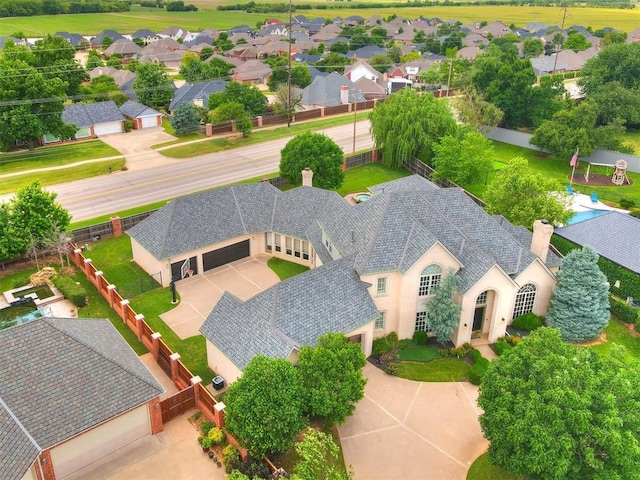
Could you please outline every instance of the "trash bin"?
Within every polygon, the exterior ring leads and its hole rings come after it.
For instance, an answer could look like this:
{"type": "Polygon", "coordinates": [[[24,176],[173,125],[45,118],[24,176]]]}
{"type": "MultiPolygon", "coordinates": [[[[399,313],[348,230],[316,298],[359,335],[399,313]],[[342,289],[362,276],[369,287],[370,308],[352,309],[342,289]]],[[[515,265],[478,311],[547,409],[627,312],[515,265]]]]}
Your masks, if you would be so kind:
{"type": "Polygon", "coordinates": [[[215,390],[220,390],[225,387],[224,386],[224,378],[221,376],[215,376],[212,381],[212,385],[215,390]]]}

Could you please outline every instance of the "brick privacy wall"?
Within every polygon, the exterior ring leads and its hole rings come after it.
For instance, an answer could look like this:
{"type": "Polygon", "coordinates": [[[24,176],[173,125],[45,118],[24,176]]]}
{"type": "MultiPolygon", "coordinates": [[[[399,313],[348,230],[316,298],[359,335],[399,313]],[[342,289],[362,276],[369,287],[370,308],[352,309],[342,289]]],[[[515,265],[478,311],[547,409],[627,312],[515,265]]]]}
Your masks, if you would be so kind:
{"type": "Polygon", "coordinates": [[[159,397],[147,403],[148,404],[149,414],[151,425],[151,434],[154,435],[163,431],[162,411],[161,410],[159,397]]]}
{"type": "MultiPolygon", "coordinates": [[[[76,229],[72,231],[72,241],[77,244],[82,244],[91,242],[94,236],[99,236],[102,238],[110,237],[114,235],[114,231],[112,221],[108,221],[87,227],[76,229]]],[[[127,217],[119,219],[123,230],[126,231],[152,214],[155,210],[127,217]]]]}
{"type": "Polygon", "coordinates": [[[41,452],[39,457],[42,470],[42,480],[56,480],[56,478],[50,454],[50,450],[45,450],[41,452]]]}

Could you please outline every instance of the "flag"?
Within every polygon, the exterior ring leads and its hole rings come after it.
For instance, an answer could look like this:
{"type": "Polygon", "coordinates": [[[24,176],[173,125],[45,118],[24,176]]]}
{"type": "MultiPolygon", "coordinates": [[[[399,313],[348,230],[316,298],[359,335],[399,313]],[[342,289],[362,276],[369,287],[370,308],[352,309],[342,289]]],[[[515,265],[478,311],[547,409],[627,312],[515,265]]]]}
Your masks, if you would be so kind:
{"type": "Polygon", "coordinates": [[[576,150],[576,152],[571,159],[570,164],[571,167],[575,167],[577,165],[578,161],[578,150],[576,150]]]}

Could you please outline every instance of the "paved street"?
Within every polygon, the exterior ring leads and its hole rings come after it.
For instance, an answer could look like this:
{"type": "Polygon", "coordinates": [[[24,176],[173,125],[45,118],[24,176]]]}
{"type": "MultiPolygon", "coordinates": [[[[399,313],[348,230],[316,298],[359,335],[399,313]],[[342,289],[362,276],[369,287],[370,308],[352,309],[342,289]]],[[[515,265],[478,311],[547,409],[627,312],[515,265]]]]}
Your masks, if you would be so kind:
{"type": "MultiPolygon", "coordinates": [[[[49,189],[58,193],[58,201],[71,212],[74,221],[80,221],[102,215],[179,196],[245,179],[273,173],[278,170],[281,150],[291,137],[280,139],[221,152],[184,159],[170,159],[151,149],[129,148],[124,151],[130,170],[53,186],[49,189]]],[[[353,123],[318,131],[328,135],[347,153],[351,153],[353,141],[353,123]]],[[[357,123],[356,140],[356,150],[370,149],[373,143],[369,131],[369,121],[362,121],[357,123]]],[[[136,137],[126,133],[123,138],[135,143],[136,137]]]]}

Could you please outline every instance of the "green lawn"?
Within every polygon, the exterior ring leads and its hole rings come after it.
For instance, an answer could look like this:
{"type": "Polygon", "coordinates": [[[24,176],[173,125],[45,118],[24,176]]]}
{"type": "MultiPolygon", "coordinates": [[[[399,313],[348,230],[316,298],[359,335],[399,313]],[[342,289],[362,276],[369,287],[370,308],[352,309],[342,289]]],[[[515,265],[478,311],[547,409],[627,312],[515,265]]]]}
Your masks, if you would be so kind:
{"type": "Polygon", "coordinates": [[[86,164],[62,170],[43,171],[30,174],[26,174],[5,178],[0,178],[0,195],[3,194],[13,193],[23,186],[39,180],[43,186],[48,186],[106,174],[110,171],[115,171],[119,170],[124,166],[125,162],[124,158],[106,161],[86,164]]]}
{"type": "Polygon", "coordinates": [[[380,163],[371,163],[363,165],[345,170],[345,178],[342,186],[337,191],[342,197],[350,193],[366,192],[368,187],[400,178],[411,175],[411,172],[401,169],[393,169],[385,166],[380,163]]]}
{"type": "Polygon", "coordinates": [[[279,258],[273,257],[268,260],[267,264],[278,276],[281,280],[285,280],[289,278],[309,270],[309,267],[304,266],[299,264],[281,259],[279,258]]]}
{"type": "Polygon", "coordinates": [[[60,145],[41,147],[32,152],[26,151],[21,151],[13,153],[0,153],[0,172],[2,174],[46,167],[65,165],[75,162],[91,159],[108,157],[121,155],[118,151],[106,144],[100,140],[93,140],[74,143],[68,143],[60,145]]]}
{"type": "Polygon", "coordinates": [[[437,348],[433,347],[427,347],[422,345],[418,345],[410,339],[400,340],[400,348],[398,354],[398,358],[403,361],[429,362],[438,358],[441,356],[437,353],[437,348]]]}
{"type": "Polygon", "coordinates": [[[636,155],[640,154],[640,131],[634,130],[628,130],[623,136],[625,142],[630,144],[634,147],[636,155]]]}
{"type": "Polygon", "coordinates": [[[520,480],[524,477],[514,475],[501,468],[490,463],[489,456],[487,452],[476,459],[470,468],[467,476],[467,480],[520,480]]]}
{"type": "MultiPolygon", "coordinates": [[[[213,153],[243,146],[254,144],[304,133],[334,126],[348,124],[353,122],[353,115],[349,114],[329,118],[296,124],[292,124],[291,127],[283,126],[275,128],[264,128],[253,132],[250,137],[245,138],[240,135],[231,137],[219,138],[187,145],[179,146],[161,151],[162,154],[173,158],[187,158],[208,153],[213,153]]],[[[368,118],[369,111],[357,113],[357,120],[363,120],[368,118]]],[[[158,148],[157,144],[154,148],[158,148]]]]}
{"type": "Polygon", "coordinates": [[[599,353],[607,355],[610,353],[612,344],[616,344],[624,346],[628,357],[637,359],[640,358],[640,338],[632,335],[632,333],[626,328],[625,324],[614,317],[612,317],[604,331],[606,334],[606,342],[591,347],[599,353]]]}
{"type": "Polygon", "coordinates": [[[463,361],[456,358],[440,358],[427,363],[402,361],[399,366],[398,376],[410,380],[426,382],[457,382],[467,379],[471,365],[463,361]]]}
{"type": "Polygon", "coordinates": [[[155,210],[160,208],[166,204],[169,200],[165,200],[129,209],[124,210],[117,212],[77,222],[73,222],[69,228],[74,229],[95,225],[109,221],[111,217],[118,215],[121,218],[155,210]]]}
{"type": "Polygon", "coordinates": [[[34,267],[8,275],[0,269],[0,294],[5,291],[20,287],[26,285],[30,283],[29,276],[38,270],[34,267]]]}
{"type": "Polygon", "coordinates": [[[170,122],[167,118],[163,118],[162,122],[162,126],[167,134],[173,135],[177,137],[175,140],[170,141],[154,145],[150,148],[156,149],[165,146],[176,144],[183,142],[200,139],[207,137],[199,132],[182,135],[176,134],[175,130],[172,126],[170,122]]]}

